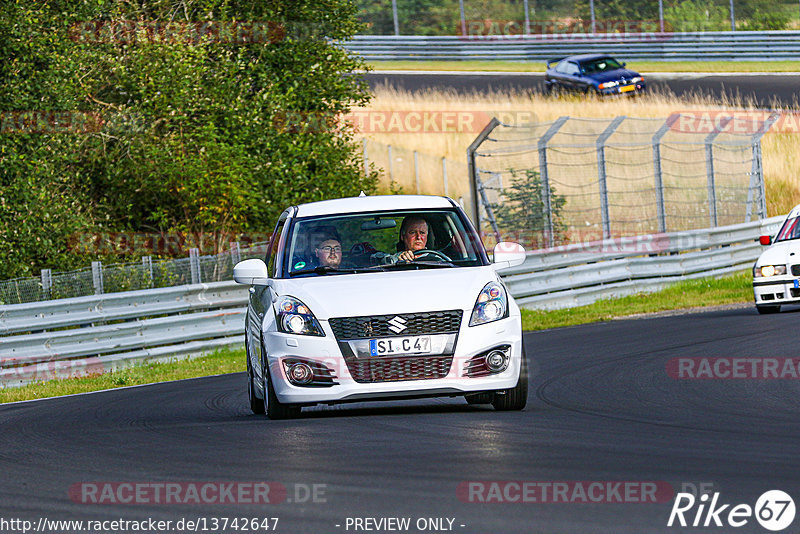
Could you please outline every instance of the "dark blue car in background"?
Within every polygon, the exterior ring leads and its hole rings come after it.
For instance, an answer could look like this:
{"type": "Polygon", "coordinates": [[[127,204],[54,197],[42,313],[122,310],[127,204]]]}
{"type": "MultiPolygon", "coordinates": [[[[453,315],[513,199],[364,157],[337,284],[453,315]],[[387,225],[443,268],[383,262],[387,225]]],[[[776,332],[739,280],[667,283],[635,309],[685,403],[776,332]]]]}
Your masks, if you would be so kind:
{"type": "Polygon", "coordinates": [[[547,93],[553,93],[561,91],[573,91],[582,93],[603,95],[626,94],[635,94],[643,92],[646,87],[644,79],[639,73],[625,68],[625,63],[620,63],[610,56],[601,54],[586,54],[551,60],[547,62],[547,69],[545,77],[545,89],[547,93]]]}

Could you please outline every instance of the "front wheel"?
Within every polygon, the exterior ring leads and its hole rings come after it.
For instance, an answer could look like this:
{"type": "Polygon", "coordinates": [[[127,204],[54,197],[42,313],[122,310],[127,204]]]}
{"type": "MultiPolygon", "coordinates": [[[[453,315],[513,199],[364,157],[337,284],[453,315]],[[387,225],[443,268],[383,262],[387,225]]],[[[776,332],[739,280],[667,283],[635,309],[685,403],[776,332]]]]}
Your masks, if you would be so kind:
{"type": "Polygon", "coordinates": [[[264,373],[265,390],[267,402],[266,413],[269,418],[274,420],[289,419],[295,418],[299,416],[301,412],[301,407],[282,403],[278,399],[273,389],[271,378],[269,371],[265,368],[264,373]]]}
{"type": "Polygon", "coordinates": [[[265,406],[263,398],[258,398],[255,393],[254,381],[255,377],[253,375],[249,354],[246,343],[247,372],[248,384],[248,394],[251,411],[255,414],[265,414],[265,406]]]}
{"type": "Polygon", "coordinates": [[[520,372],[517,384],[513,388],[496,393],[492,402],[495,410],[502,411],[523,410],[527,404],[528,388],[527,357],[523,348],[520,372]]]}
{"type": "Polygon", "coordinates": [[[771,314],[780,312],[781,305],[773,306],[759,306],[757,305],[756,307],[759,314],[771,314]]]}

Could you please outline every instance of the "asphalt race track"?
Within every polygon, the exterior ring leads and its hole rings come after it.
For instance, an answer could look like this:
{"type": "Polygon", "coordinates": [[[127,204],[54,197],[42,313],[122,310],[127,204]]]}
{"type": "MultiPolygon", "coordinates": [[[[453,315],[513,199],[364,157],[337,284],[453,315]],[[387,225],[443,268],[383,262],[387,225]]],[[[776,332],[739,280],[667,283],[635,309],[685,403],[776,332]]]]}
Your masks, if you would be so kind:
{"type": "MultiPolygon", "coordinates": [[[[759,107],[770,108],[776,105],[797,107],[800,96],[800,74],[733,74],[709,75],[686,73],[645,74],[650,90],[662,92],[668,91],[680,96],[703,94],[717,99],[741,97],[744,101],[753,100],[759,107]]],[[[371,88],[387,85],[415,92],[430,88],[451,89],[461,93],[479,92],[483,93],[495,90],[526,90],[543,91],[544,73],[517,74],[513,73],[420,73],[378,73],[364,75],[371,88]]]]}
{"type": "MultiPolygon", "coordinates": [[[[467,533],[574,532],[672,532],[697,529],[666,528],[675,490],[703,485],[720,494],[720,503],[755,505],[759,494],[778,488],[800,499],[800,380],[678,380],[667,375],[667,362],[674,358],[796,356],[798,311],[761,317],[750,307],[713,312],[620,321],[526,334],[525,341],[534,375],[526,411],[500,414],[489,407],[470,407],[462,399],[424,400],[315,408],[294,421],[272,421],[248,412],[244,373],[0,406],[0,518],[114,520],[279,517],[278,533],[328,533],[365,531],[346,527],[347,518],[410,517],[410,532],[445,532],[448,528],[417,530],[415,521],[434,517],[453,519],[452,531],[467,533]],[[276,482],[287,491],[287,501],[269,504],[86,504],[77,488],[102,487],[104,483],[207,482],[276,482]],[[561,502],[471,503],[459,483],[488,481],[555,482],[656,482],[661,503],[620,502],[610,494],[611,503],[561,502]],[[317,503],[305,491],[318,483],[317,503]]],[[[767,532],[752,519],[736,532],[767,532]]],[[[734,531],[728,525],[714,532],[734,531]]]]}

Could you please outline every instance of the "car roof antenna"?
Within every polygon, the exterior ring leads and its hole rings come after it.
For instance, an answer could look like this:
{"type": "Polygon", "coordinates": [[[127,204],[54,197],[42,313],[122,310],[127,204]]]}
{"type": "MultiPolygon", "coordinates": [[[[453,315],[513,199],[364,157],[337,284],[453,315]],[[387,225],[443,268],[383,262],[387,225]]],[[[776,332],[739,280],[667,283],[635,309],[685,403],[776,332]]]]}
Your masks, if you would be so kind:
{"type": "Polygon", "coordinates": [[[359,197],[363,197],[367,196],[365,192],[362,190],[360,193],[359,197]]]}

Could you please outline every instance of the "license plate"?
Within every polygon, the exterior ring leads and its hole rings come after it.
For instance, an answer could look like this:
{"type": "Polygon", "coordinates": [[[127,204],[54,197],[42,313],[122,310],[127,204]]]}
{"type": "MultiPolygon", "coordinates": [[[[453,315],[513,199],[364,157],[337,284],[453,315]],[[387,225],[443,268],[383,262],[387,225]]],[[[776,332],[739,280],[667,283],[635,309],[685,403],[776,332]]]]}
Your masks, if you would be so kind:
{"type": "Polygon", "coordinates": [[[431,340],[429,336],[417,336],[413,337],[403,337],[375,339],[370,339],[370,353],[372,357],[402,354],[414,354],[429,353],[431,350],[431,340]]]}
{"type": "Polygon", "coordinates": [[[635,90],[635,85],[629,85],[621,87],[619,89],[621,93],[633,91],[635,90]]]}

